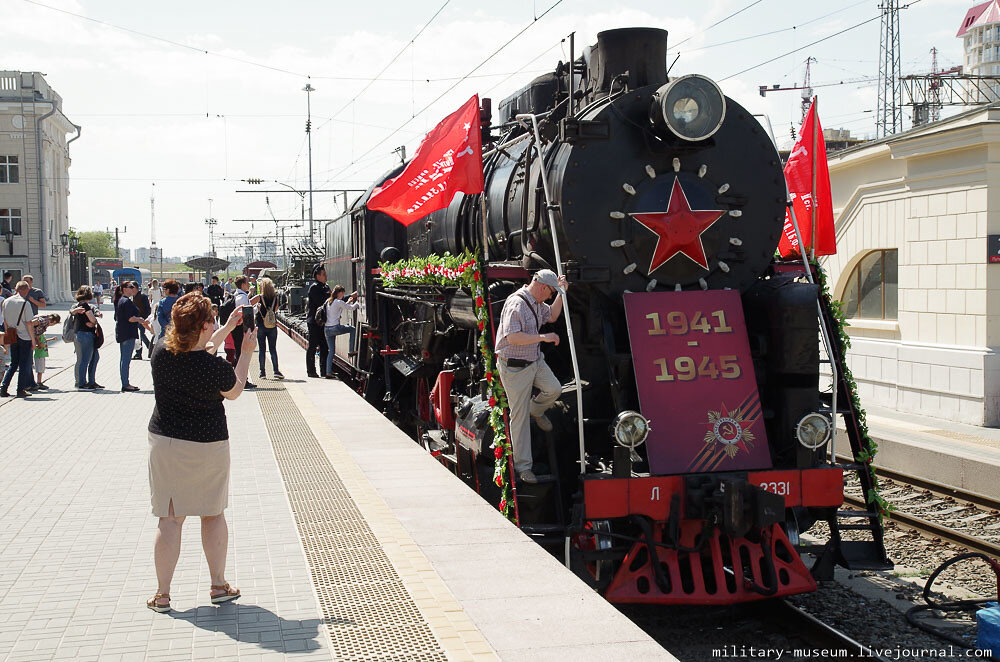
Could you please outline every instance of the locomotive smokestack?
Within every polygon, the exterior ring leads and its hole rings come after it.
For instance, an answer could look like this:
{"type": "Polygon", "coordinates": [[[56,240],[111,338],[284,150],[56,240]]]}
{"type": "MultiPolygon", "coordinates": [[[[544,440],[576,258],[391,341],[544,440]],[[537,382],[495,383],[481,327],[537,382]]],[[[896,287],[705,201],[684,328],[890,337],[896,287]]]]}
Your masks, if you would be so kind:
{"type": "Polygon", "coordinates": [[[592,54],[590,83],[596,92],[603,93],[610,91],[615,78],[627,72],[629,87],[633,89],[649,85],[661,85],[667,81],[666,57],[667,49],[667,30],[655,28],[624,28],[599,32],[595,50],[592,54]]]}

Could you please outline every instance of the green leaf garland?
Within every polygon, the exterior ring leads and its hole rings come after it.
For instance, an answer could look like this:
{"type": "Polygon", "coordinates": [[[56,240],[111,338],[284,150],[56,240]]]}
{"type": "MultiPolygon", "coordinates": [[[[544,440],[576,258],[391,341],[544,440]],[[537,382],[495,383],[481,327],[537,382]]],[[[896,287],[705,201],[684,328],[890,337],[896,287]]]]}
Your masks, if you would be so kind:
{"type": "Polygon", "coordinates": [[[510,441],[507,437],[503,413],[509,404],[498,376],[490,335],[486,328],[489,323],[489,313],[485,299],[481,264],[474,254],[466,251],[458,255],[447,253],[407,259],[392,263],[384,262],[379,263],[383,284],[388,287],[403,285],[433,285],[465,288],[474,300],[476,317],[478,322],[478,341],[490,407],[489,422],[493,431],[494,469],[493,482],[502,490],[498,508],[510,521],[516,521],[510,482],[510,458],[512,450],[510,441]]]}
{"type": "Polygon", "coordinates": [[[813,262],[824,303],[828,306],[836,323],[835,336],[834,341],[839,343],[841,356],[845,358],[842,368],[844,381],[849,385],[852,403],[857,416],[862,448],[856,459],[864,464],[869,474],[872,486],[867,496],[869,501],[875,504],[880,521],[895,508],[882,497],[879,490],[879,483],[872,463],[878,451],[878,446],[870,436],[866,420],[866,414],[861,405],[856,382],[846,361],[847,351],[851,346],[850,338],[846,330],[849,326],[842,302],[833,299],[829,290],[826,274],[818,264],[813,262]]]}

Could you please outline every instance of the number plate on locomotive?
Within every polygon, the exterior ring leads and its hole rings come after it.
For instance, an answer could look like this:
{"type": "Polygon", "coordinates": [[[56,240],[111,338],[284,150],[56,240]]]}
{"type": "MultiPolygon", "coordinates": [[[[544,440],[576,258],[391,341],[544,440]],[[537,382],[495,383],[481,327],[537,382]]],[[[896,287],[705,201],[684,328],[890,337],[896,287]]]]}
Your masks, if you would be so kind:
{"type": "Polygon", "coordinates": [[[670,474],[771,468],[771,461],[739,294],[735,291],[711,290],[699,292],[658,292],[625,294],[625,305],[641,412],[650,422],[650,431],[646,442],[651,474],[670,474]]]}

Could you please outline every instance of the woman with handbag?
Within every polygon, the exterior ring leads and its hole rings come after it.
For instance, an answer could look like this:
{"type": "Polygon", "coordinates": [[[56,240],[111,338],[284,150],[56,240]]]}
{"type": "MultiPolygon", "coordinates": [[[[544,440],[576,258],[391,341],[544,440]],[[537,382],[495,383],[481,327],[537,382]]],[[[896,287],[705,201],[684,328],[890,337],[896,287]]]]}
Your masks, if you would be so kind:
{"type": "Polygon", "coordinates": [[[270,356],[275,378],[280,379],[284,378],[279,369],[276,344],[277,338],[277,327],[276,314],[278,306],[278,296],[272,280],[266,277],[260,280],[260,299],[257,304],[256,323],[258,342],[260,378],[265,378],[266,348],[270,345],[270,356]]]}
{"type": "Polygon", "coordinates": [[[79,345],[79,359],[76,367],[77,383],[77,388],[81,390],[103,389],[104,387],[96,382],[96,369],[99,358],[99,349],[103,342],[103,333],[97,319],[100,314],[91,304],[94,298],[93,290],[88,286],[84,285],[79,288],[75,296],[78,303],[76,317],[76,341],[79,345]]]}

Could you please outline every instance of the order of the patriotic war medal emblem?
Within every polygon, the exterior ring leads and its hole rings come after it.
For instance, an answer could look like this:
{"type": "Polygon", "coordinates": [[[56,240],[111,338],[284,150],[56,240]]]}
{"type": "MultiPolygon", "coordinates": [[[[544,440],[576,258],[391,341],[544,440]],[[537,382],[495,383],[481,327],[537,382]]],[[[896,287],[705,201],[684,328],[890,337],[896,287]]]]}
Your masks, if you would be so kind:
{"type": "Polygon", "coordinates": [[[711,427],[704,435],[705,444],[719,443],[726,454],[731,458],[735,457],[742,445],[747,452],[754,447],[755,436],[748,427],[744,428],[745,423],[743,413],[739,410],[729,413],[723,403],[720,411],[707,411],[708,423],[711,427]]]}

